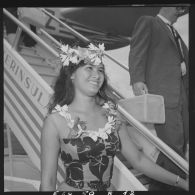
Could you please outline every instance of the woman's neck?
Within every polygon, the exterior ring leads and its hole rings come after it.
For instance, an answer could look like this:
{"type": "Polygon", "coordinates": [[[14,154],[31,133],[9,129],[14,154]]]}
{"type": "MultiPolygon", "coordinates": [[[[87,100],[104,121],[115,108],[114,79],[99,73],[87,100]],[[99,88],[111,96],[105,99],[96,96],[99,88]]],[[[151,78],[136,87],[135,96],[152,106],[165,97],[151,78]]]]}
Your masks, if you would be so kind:
{"type": "Polygon", "coordinates": [[[83,97],[75,97],[72,103],[69,105],[72,109],[81,111],[82,112],[93,112],[96,107],[97,109],[97,105],[95,97],[87,97],[81,96],[83,97]]]}

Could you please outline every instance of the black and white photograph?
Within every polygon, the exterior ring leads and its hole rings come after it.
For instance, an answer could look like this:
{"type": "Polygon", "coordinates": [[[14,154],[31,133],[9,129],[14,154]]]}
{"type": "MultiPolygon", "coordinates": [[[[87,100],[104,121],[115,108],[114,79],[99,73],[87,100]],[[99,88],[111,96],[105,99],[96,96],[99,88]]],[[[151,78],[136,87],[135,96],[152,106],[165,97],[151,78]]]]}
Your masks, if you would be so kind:
{"type": "Polygon", "coordinates": [[[146,5],[135,4],[130,5],[51,7],[4,7],[2,12],[3,36],[3,90],[4,106],[3,111],[4,145],[4,192],[16,192],[20,191],[37,192],[47,191],[55,194],[64,192],[71,193],[78,191],[85,193],[100,191],[105,191],[107,195],[119,190],[123,194],[136,194],[136,191],[189,191],[189,44],[189,20],[190,4],[150,4],[146,5]]]}

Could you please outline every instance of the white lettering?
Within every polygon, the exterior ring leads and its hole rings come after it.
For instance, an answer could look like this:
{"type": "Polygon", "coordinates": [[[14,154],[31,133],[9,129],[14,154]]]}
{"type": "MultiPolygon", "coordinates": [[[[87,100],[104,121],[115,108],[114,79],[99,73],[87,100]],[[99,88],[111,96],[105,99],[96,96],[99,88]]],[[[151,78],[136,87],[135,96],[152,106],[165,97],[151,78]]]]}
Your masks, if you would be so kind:
{"type": "Polygon", "coordinates": [[[31,78],[32,77],[27,76],[25,71],[22,67],[17,64],[15,60],[8,54],[4,56],[4,63],[8,65],[9,65],[9,70],[15,74],[13,75],[12,73],[13,77],[15,75],[17,79],[22,85],[19,86],[23,86],[29,91],[29,95],[31,95],[36,101],[39,105],[44,106],[45,102],[47,105],[47,101],[45,101],[44,96],[44,94],[39,87],[39,86],[36,85],[31,78]]]}

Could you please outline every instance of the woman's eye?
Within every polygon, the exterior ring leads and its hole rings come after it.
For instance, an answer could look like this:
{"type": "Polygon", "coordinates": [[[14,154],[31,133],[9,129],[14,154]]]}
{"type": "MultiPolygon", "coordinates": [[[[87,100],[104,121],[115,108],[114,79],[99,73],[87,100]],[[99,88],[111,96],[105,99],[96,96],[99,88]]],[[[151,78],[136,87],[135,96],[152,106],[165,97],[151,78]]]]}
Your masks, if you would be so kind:
{"type": "Polygon", "coordinates": [[[104,73],[104,69],[99,69],[98,71],[102,73],[104,73]]]}
{"type": "Polygon", "coordinates": [[[92,67],[90,66],[87,67],[88,70],[92,70],[92,67]]]}

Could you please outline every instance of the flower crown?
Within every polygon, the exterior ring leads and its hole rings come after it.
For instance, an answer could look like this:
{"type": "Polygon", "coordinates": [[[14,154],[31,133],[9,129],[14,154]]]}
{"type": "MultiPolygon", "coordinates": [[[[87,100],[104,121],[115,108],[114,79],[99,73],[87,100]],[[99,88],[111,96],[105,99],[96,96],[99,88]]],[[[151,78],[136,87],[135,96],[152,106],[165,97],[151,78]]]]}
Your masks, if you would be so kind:
{"type": "Polygon", "coordinates": [[[104,49],[105,51],[104,43],[98,45],[98,47],[97,47],[91,43],[88,46],[88,48],[75,47],[71,48],[69,45],[65,45],[61,44],[60,48],[60,52],[59,56],[63,66],[69,66],[70,61],[71,62],[74,64],[78,65],[81,60],[84,60],[84,63],[91,63],[94,65],[98,65],[102,63],[102,58],[104,55],[104,49]]]}

